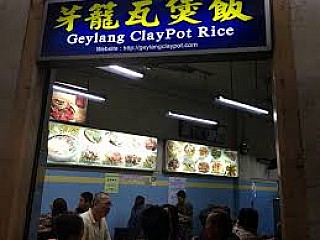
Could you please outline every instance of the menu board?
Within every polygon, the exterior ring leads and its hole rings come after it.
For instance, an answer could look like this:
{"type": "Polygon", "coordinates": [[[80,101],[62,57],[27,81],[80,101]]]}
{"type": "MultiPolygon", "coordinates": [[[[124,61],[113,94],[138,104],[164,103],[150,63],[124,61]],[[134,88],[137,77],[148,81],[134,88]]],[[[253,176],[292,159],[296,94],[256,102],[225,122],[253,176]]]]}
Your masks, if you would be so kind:
{"type": "Polygon", "coordinates": [[[77,95],[70,94],[57,91],[54,90],[53,92],[50,111],[50,119],[55,120],[67,122],[79,123],[83,123],[86,121],[86,117],[88,101],[85,97],[77,95]]]}
{"type": "Polygon", "coordinates": [[[157,156],[157,138],[140,136],[116,132],[76,126],[53,122],[49,122],[48,153],[48,163],[62,165],[85,166],[104,167],[126,169],[154,171],[156,168],[157,156]]]}
{"type": "Polygon", "coordinates": [[[219,176],[234,177],[238,177],[238,157],[237,152],[221,148],[201,145],[185,142],[168,140],[166,144],[166,155],[165,170],[169,172],[188,173],[219,176]]]}

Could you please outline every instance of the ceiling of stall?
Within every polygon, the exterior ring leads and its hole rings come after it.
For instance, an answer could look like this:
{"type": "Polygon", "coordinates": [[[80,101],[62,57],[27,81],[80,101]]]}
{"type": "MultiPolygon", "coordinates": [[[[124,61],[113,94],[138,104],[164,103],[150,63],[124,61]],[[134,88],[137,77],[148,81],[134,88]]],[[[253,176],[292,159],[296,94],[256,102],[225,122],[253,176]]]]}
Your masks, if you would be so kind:
{"type": "MultiPolygon", "coordinates": [[[[65,80],[71,83],[84,86],[95,93],[103,95],[110,101],[107,108],[94,104],[90,109],[90,113],[94,113],[94,117],[90,118],[90,124],[104,129],[106,124],[113,129],[128,131],[134,129],[139,129],[139,133],[147,128],[155,135],[162,134],[162,128],[168,129],[168,134],[176,129],[176,125],[172,125],[173,122],[167,122],[164,118],[158,119],[163,115],[162,111],[168,110],[166,105],[171,106],[181,106],[177,110],[185,110],[186,114],[190,113],[200,117],[219,120],[227,125],[231,132],[237,129],[234,137],[240,141],[244,139],[251,139],[251,151],[257,152],[257,156],[269,158],[274,157],[274,142],[272,116],[264,117],[259,117],[248,114],[236,115],[236,111],[232,109],[214,105],[211,100],[216,94],[220,93],[230,98],[258,106],[271,111],[272,107],[271,84],[271,73],[270,60],[259,60],[255,61],[235,61],[231,62],[175,63],[156,65],[120,65],[144,74],[144,78],[137,80],[130,79],[92,67],[73,69],[59,69],[58,80],[65,80]],[[155,107],[157,110],[150,109],[155,107]],[[145,97],[138,94],[146,95],[145,97]]],[[[140,134],[149,134],[149,132],[143,132],[140,134]]]]}
{"type": "Polygon", "coordinates": [[[163,91],[175,94],[184,95],[191,95],[199,99],[208,99],[218,94],[222,94],[226,96],[237,100],[269,107],[271,110],[271,85],[270,62],[267,60],[259,60],[255,61],[221,62],[187,63],[176,63],[153,65],[121,65],[144,74],[144,78],[140,80],[132,80],[95,68],[87,68],[79,70],[86,76],[97,76],[102,78],[101,85],[108,84],[109,81],[115,81],[118,83],[133,85],[140,87],[149,88],[158,91],[163,91]]]}

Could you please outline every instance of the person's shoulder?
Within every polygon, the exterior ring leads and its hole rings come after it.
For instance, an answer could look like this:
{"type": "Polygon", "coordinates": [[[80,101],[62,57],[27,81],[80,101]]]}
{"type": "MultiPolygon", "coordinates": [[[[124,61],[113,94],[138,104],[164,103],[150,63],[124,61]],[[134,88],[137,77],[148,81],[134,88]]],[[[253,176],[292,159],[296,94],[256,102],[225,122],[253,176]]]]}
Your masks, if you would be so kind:
{"type": "Polygon", "coordinates": [[[80,218],[81,217],[89,216],[89,211],[79,214],[80,218]]]}
{"type": "Polygon", "coordinates": [[[85,222],[91,221],[90,220],[90,214],[88,210],[87,212],[85,212],[79,215],[83,220],[85,222]]]}

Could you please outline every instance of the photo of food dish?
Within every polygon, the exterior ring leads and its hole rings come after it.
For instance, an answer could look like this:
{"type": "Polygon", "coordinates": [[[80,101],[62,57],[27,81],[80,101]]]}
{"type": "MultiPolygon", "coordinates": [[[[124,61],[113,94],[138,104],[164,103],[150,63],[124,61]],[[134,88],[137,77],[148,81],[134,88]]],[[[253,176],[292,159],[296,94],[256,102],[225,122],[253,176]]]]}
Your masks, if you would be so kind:
{"type": "Polygon", "coordinates": [[[185,145],[184,148],[184,152],[187,157],[193,157],[195,153],[195,146],[191,144],[190,145],[189,143],[185,145]]]}
{"type": "Polygon", "coordinates": [[[143,164],[143,167],[148,168],[154,168],[156,164],[157,158],[156,156],[148,156],[143,164]]]}
{"type": "Polygon", "coordinates": [[[225,172],[223,164],[220,162],[214,162],[212,165],[212,172],[218,174],[223,174],[225,172]]]}
{"type": "Polygon", "coordinates": [[[206,162],[199,162],[198,167],[198,171],[204,173],[206,173],[210,171],[210,167],[208,163],[206,162]]]}
{"type": "Polygon", "coordinates": [[[168,170],[171,171],[176,171],[176,168],[177,170],[180,166],[179,160],[176,158],[172,158],[174,159],[169,160],[167,166],[168,170]]]}
{"type": "Polygon", "coordinates": [[[168,141],[167,145],[167,149],[169,156],[173,156],[177,155],[180,151],[180,147],[178,142],[172,141],[168,141]]]}
{"type": "Polygon", "coordinates": [[[84,129],[84,134],[87,140],[91,142],[92,143],[97,144],[101,142],[102,141],[102,137],[100,132],[98,130],[90,129],[86,129],[85,131],[84,129]]]}
{"type": "Polygon", "coordinates": [[[74,118],[75,110],[71,104],[71,103],[66,100],[62,99],[54,98],[53,100],[52,98],[51,104],[50,117],[55,120],[65,121],[69,121],[74,120],[74,118]]]}
{"type": "Polygon", "coordinates": [[[222,154],[221,149],[217,148],[212,148],[211,151],[211,156],[215,159],[219,159],[220,158],[222,154]]]}
{"type": "Polygon", "coordinates": [[[75,138],[71,136],[65,135],[56,135],[48,138],[48,154],[50,158],[51,161],[58,161],[56,162],[63,161],[72,161],[76,157],[78,144],[75,138]]]}
{"type": "Polygon", "coordinates": [[[192,161],[184,161],[183,164],[183,171],[190,172],[194,172],[196,171],[195,167],[195,163],[192,161]]]}
{"type": "Polygon", "coordinates": [[[54,120],[67,122],[84,123],[86,119],[87,105],[88,101],[86,98],[72,94],[62,92],[54,90],[52,96],[50,110],[50,119],[54,120]]]}
{"type": "Polygon", "coordinates": [[[92,150],[86,150],[82,152],[79,160],[80,162],[91,163],[95,163],[99,162],[99,157],[98,153],[92,150]]]}
{"type": "Polygon", "coordinates": [[[235,162],[237,159],[237,153],[232,151],[225,151],[226,156],[233,162],[235,162]]]}
{"type": "Polygon", "coordinates": [[[140,164],[140,163],[142,159],[142,158],[134,154],[129,154],[125,156],[125,162],[126,166],[134,166],[140,164]]]}
{"type": "Polygon", "coordinates": [[[62,135],[66,135],[74,137],[76,139],[77,139],[80,129],[80,127],[76,126],[63,124],[61,123],[53,122],[49,122],[49,136],[62,135]]]}
{"type": "Polygon", "coordinates": [[[231,166],[227,166],[226,169],[226,176],[233,177],[237,177],[237,166],[235,165],[229,165],[231,166]]]}
{"type": "Polygon", "coordinates": [[[199,149],[199,156],[202,157],[207,157],[209,155],[209,151],[208,147],[204,146],[201,146],[199,149]]]}
{"type": "Polygon", "coordinates": [[[146,141],[145,146],[147,150],[155,151],[157,148],[157,142],[156,140],[152,138],[148,138],[146,141]]]}
{"type": "Polygon", "coordinates": [[[118,152],[113,152],[108,154],[107,153],[105,161],[102,163],[108,165],[117,166],[121,164],[122,162],[122,157],[120,153],[118,152]]]}

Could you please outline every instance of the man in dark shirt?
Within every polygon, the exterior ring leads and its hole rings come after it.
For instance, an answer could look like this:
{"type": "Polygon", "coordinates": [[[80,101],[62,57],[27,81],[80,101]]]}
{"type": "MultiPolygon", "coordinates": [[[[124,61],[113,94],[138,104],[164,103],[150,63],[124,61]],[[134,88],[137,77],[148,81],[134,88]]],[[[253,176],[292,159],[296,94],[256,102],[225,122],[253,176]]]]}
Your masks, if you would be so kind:
{"type": "Polygon", "coordinates": [[[181,190],[177,193],[178,202],[177,206],[178,212],[178,239],[181,240],[187,240],[191,239],[192,235],[192,229],[193,221],[192,223],[193,217],[193,208],[192,204],[188,201],[186,199],[186,195],[185,191],[181,190]]]}
{"type": "Polygon", "coordinates": [[[88,211],[92,204],[93,198],[93,194],[89,192],[84,192],[80,194],[79,199],[78,206],[75,211],[77,214],[81,214],[87,211],[88,211]]]}

